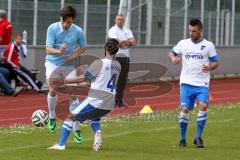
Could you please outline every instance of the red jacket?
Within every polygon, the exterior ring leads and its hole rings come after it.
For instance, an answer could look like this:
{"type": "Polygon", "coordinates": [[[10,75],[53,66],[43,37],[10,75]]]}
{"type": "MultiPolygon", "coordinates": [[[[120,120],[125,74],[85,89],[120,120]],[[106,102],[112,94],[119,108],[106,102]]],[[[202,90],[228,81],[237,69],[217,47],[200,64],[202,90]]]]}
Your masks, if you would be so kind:
{"type": "Polygon", "coordinates": [[[11,41],[12,29],[12,25],[6,20],[8,19],[3,19],[0,23],[0,45],[8,45],[11,41]]]}
{"type": "Polygon", "coordinates": [[[6,62],[11,64],[14,68],[18,68],[20,65],[19,49],[18,48],[16,44],[15,43],[15,42],[11,43],[5,48],[5,50],[3,56],[6,57],[6,62]]]}

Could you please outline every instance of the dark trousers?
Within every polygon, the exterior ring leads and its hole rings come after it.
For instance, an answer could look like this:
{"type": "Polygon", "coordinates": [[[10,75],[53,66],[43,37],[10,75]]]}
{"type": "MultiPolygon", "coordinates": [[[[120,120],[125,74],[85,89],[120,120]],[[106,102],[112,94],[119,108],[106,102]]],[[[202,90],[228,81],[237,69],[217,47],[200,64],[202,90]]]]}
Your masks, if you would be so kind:
{"type": "Polygon", "coordinates": [[[10,84],[11,80],[15,80],[16,83],[20,82],[19,81],[15,72],[11,64],[7,63],[0,63],[0,67],[6,68],[9,72],[9,76],[8,81],[10,84]]]}
{"type": "Polygon", "coordinates": [[[41,87],[41,85],[40,87],[36,78],[28,69],[21,65],[20,66],[19,68],[14,68],[15,71],[18,76],[24,81],[29,84],[32,88],[33,89],[36,91],[40,91],[41,87]]]}
{"type": "Polygon", "coordinates": [[[124,90],[126,86],[128,78],[129,66],[129,62],[130,62],[128,57],[116,57],[116,60],[120,63],[121,67],[121,71],[118,79],[116,91],[116,96],[115,101],[117,105],[120,100],[122,102],[123,97],[124,93],[124,90]]]}

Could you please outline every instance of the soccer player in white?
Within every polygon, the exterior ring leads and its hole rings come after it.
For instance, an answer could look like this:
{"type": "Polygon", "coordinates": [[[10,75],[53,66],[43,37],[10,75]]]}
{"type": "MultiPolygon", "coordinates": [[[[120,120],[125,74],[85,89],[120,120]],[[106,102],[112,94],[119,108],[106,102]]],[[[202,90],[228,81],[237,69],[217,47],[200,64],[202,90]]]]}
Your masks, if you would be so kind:
{"type": "MultiPolygon", "coordinates": [[[[66,5],[61,9],[60,14],[60,22],[56,22],[50,25],[47,30],[46,43],[46,60],[45,64],[46,70],[46,78],[49,83],[49,92],[47,98],[50,119],[48,125],[50,132],[53,133],[56,131],[56,117],[55,108],[57,104],[58,98],[57,93],[53,86],[51,86],[51,80],[55,77],[55,73],[64,76],[70,72],[68,71],[73,71],[75,66],[75,61],[80,55],[84,53],[86,49],[85,47],[86,43],[84,34],[82,29],[73,23],[73,21],[76,16],[76,10],[72,6],[66,5]],[[78,46],[78,48],[75,47],[78,46]]],[[[78,130],[79,123],[76,121],[73,128],[74,139],[77,143],[81,143],[82,140],[79,129],[78,130]]],[[[71,105],[74,105],[74,103],[79,103],[75,96],[70,96],[73,101],[71,105]]],[[[73,73],[69,76],[75,76],[73,73]]]]}
{"type": "Polygon", "coordinates": [[[190,38],[179,41],[177,45],[172,48],[169,53],[169,57],[173,64],[178,64],[182,61],[182,68],[180,78],[180,107],[181,111],[179,120],[180,130],[180,140],[179,147],[186,147],[186,134],[188,123],[189,115],[189,111],[193,109],[195,100],[197,100],[200,108],[197,117],[197,128],[196,135],[194,140],[194,144],[199,148],[203,148],[204,146],[202,138],[202,133],[206,123],[207,117],[207,113],[209,93],[210,71],[216,69],[219,64],[219,58],[216,52],[215,47],[213,43],[203,38],[203,27],[202,22],[198,19],[192,19],[189,24],[189,32],[190,38]],[[178,57],[179,54],[181,54],[181,58],[178,57]]]}
{"type": "MultiPolygon", "coordinates": [[[[88,95],[79,105],[71,109],[71,113],[67,117],[64,122],[62,128],[61,137],[60,135],[59,143],[52,146],[48,149],[64,150],[67,139],[72,129],[73,125],[73,121],[77,120],[81,122],[81,123],[87,120],[95,121],[100,121],[100,118],[110,112],[114,109],[116,90],[116,85],[121,69],[119,62],[115,60],[115,56],[118,50],[118,46],[119,44],[117,40],[113,39],[108,39],[104,47],[105,51],[105,58],[103,59],[96,60],[92,63],[84,74],[74,78],[66,78],[64,81],[65,84],[74,83],[81,83],[85,81],[91,81],[91,86],[88,95]]],[[[102,142],[102,137],[100,129],[100,125],[99,128],[95,128],[95,132],[93,148],[94,151],[98,151],[100,149],[102,142]]]]}

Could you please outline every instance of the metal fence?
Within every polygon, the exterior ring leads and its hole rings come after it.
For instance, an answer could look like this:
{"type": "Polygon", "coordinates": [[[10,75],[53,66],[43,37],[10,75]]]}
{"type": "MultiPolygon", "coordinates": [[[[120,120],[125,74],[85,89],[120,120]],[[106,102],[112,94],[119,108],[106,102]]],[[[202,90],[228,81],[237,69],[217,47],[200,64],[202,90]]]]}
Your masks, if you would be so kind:
{"type": "MultiPolygon", "coordinates": [[[[204,24],[204,37],[212,41],[218,46],[235,46],[240,45],[240,0],[130,0],[126,1],[125,11],[130,21],[129,25],[139,45],[172,45],[177,43],[180,39],[187,38],[187,24],[190,18],[201,18],[204,24]]],[[[9,19],[13,25],[14,31],[21,32],[26,29],[28,36],[28,44],[33,45],[44,45],[47,27],[54,22],[59,21],[59,9],[65,4],[73,5],[77,10],[77,17],[74,23],[75,23],[84,29],[86,36],[87,44],[92,45],[99,44],[103,44],[106,37],[106,30],[114,24],[114,17],[118,12],[120,7],[119,3],[125,0],[104,0],[100,1],[94,0],[56,0],[52,1],[42,0],[0,0],[0,9],[4,9],[8,11],[9,19]]]]}

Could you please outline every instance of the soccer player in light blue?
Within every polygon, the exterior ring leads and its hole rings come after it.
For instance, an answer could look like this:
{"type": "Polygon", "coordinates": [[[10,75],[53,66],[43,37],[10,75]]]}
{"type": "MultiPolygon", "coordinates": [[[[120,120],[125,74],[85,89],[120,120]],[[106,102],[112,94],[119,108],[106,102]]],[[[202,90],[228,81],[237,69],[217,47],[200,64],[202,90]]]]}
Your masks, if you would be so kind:
{"type": "Polygon", "coordinates": [[[95,121],[95,125],[91,125],[94,130],[94,137],[93,150],[98,151],[102,144],[102,134],[100,128],[100,118],[110,112],[114,109],[116,90],[116,84],[121,70],[121,66],[118,61],[115,60],[115,56],[119,49],[118,45],[119,45],[118,41],[114,39],[108,39],[104,47],[105,51],[105,58],[96,60],[92,63],[84,74],[74,78],[65,78],[64,83],[66,84],[77,83],[81,83],[85,81],[91,81],[91,86],[89,90],[88,96],[80,103],[76,106],[70,110],[70,113],[65,120],[63,124],[62,129],[61,135],[58,143],[49,148],[50,149],[61,150],[65,150],[65,145],[68,137],[71,131],[73,126],[73,122],[76,120],[80,121],[81,123],[87,120],[95,121]]]}
{"type": "Polygon", "coordinates": [[[219,58],[216,52],[215,47],[213,43],[203,38],[203,27],[202,22],[198,19],[192,19],[189,24],[189,32],[190,38],[179,41],[177,45],[172,48],[169,53],[169,57],[173,64],[178,64],[182,61],[182,68],[180,78],[180,108],[181,110],[179,122],[180,128],[180,140],[179,147],[186,147],[186,133],[188,124],[189,116],[189,111],[193,109],[195,100],[197,100],[200,108],[197,117],[197,128],[196,135],[194,140],[194,144],[199,148],[203,148],[204,146],[202,138],[202,133],[206,123],[207,117],[207,113],[209,93],[210,71],[216,69],[219,64],[219,58]],[[179,54],[181,54],[181,58],[178,57],[179,54]]]}
{"type": "MultiPolygon", "coordinates": [[[[73,71],[75,66],[75,61],[79,56],[85,52],[86,48],[85,36],[82,29],[73,23],[73,21],[76,16],[76,11],[72,6],[67,5],[61,9],[60,14],[60,22],[57,22],[50,25],[47,30],[46,43],[46,60],[45,64],[46,70],[46,78],[48,82],[53,76],[54,71],[60,68],[63,70],[62,76],[66,76],[65,74],[70,73],[64,71],[68,70],[73,71]]],[[[57,104],[58,98],[57,93],[49,84],[49,92],[47,98],[50,119],[48,125],[50,132],[53,133],[56,131],[56,117],[55,108],[57,104]]],[[[81,143],[82,139],[78,128],[80,124],[76,121],[73,126],[74,139],[77,143],[81,143]]],[[[72,105],[75,103],[79,103],[75,96],[71,97],[73,101],[72,105]]],[[[72,75],[68,76],[76,76],[72,71],[72,75]]]]}

